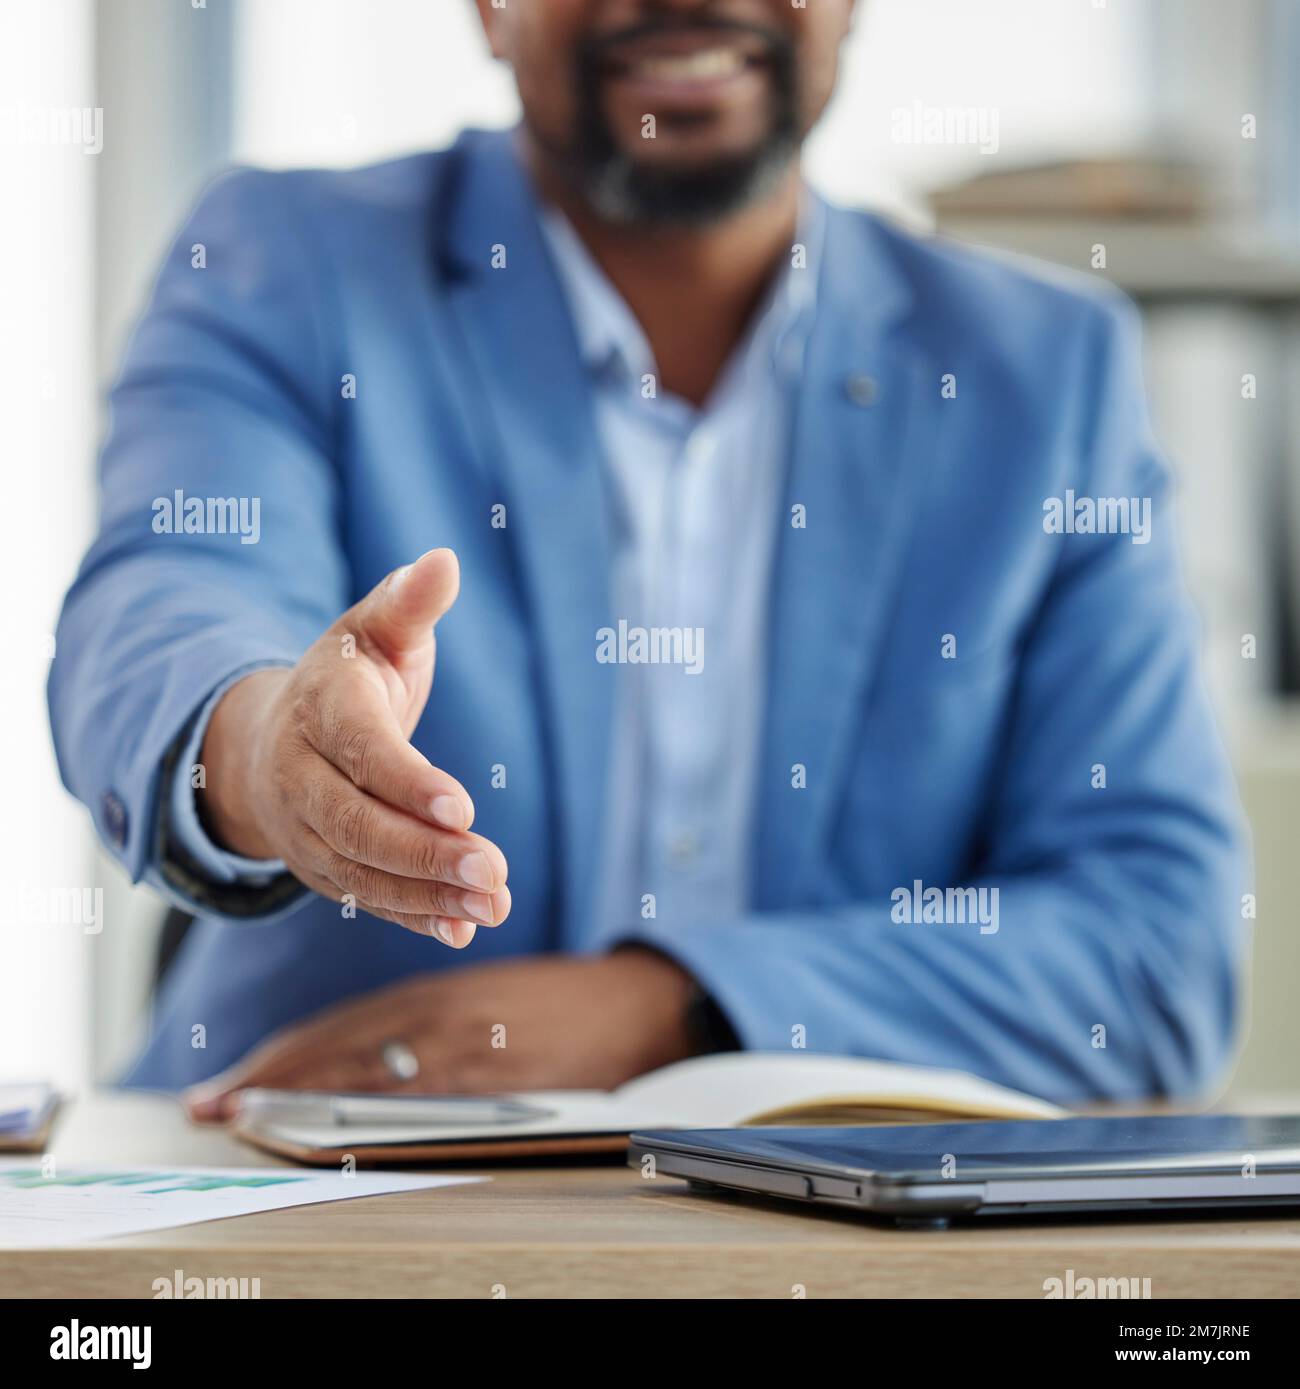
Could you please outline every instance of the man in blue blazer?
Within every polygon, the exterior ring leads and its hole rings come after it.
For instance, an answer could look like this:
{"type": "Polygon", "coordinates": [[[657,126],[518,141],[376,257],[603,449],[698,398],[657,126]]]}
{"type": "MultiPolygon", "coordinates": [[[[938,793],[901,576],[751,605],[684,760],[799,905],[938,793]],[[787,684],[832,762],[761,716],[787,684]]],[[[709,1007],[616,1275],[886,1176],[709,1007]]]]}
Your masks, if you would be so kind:
{"type": "Polygon", "coordinates": [[[852,0],[537,0],[501,9],[479,0],[490,42],[516,73],[525,119],[515,133],[466,133],[451,149],[348,172],[234,172],[211,187],[169,254],[113,395],[100,532],[65,603],[49,697],[62,774],[128,872],[200,917],[166,978],[132,1085],[190,1088],[193,1113],[218,1118],[242,1085],[450,1090],[607,1085],[705,1049],[802,1049],[958,1067],[1058,1100],[1196,1091],[1229,1056],[1243,943],[1235,795],[1198,675],[1195,626],[1177,569],[1168,479],[1148,432],[1133,311],[1102,285],[1065,283],[823,203],[800,182],[798,148],[829,98],[852,0]]]}

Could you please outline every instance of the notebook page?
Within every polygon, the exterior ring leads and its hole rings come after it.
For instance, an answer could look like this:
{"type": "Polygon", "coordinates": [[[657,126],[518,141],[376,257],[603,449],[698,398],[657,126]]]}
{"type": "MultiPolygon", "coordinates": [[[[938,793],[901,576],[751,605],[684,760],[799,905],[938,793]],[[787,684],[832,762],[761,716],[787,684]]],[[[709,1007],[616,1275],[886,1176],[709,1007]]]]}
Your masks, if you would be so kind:
{"type": "Polygon", "coordinates": [[[738,1052],[691,1059],[632,1080],[615,1092],[632,1109],[664,1109],[680,1114],[683,1122],[696,1127],[735,1127],[766,1113],[816,1101],[879,1108],[894,1104],[915,1110],[928,1107],[1002,1117],[1035,1118],[1061,1117],[1058,1107],[963,1072],[881,1061],[809,1054],[738,1052]]]}

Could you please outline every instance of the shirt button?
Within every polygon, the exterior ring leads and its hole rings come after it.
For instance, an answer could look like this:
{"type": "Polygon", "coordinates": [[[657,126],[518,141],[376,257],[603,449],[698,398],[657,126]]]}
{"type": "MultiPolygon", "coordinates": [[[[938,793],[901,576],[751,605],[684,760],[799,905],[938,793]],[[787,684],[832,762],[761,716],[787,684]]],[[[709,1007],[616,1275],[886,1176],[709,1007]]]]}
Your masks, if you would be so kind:
{"type": "Polygon", "coordinates": [[[844,384],[845,394],[851,402],[859,406],[866,407],[875,403],[879,393],[878,382],[870,375],[854,373],[847,378],[844,384]]]}
{"type": "Polygon", "coordinates": [[[101,804],[103,827],[111,843],[118,849],[124,848],[128,835],[129,820],[126,808],[119,796],[113,790],[103,793],[101,804]]]}

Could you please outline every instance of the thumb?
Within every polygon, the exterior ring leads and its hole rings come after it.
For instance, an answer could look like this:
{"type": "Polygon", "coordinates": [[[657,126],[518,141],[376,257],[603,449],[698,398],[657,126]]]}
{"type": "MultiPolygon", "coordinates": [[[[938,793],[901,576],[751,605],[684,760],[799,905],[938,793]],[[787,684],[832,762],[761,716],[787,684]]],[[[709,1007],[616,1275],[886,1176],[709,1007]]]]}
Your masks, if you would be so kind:
{"type": "Polygon", "coordinates": [[[454,552],[446,547],[428,551],[413,563],[392,572],[360,602],[355,617],[371,638],[391,657],[426,644],[434,626],[452,606],[459,592],[459,564],[454,552]]]}

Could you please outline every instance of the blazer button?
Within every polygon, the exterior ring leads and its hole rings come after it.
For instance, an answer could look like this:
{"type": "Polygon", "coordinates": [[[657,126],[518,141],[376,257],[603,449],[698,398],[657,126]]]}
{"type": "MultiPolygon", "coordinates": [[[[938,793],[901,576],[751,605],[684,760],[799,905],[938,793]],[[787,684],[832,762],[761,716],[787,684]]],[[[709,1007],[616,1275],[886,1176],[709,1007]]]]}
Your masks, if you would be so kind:
{"type": "Polygon", "coordinates": [[[129,821],[127,809],[119,796],[113,790],[103,793],[101,801],[102,817],[104,830],[112,844],[120,850],[125,847],[128,835],[129,821]]]}
{"type": "Polygon", "coordinates": [[[844,385],[845,393],[849,400],[856,405],[866,407],[875,403],[879,393],[879,388],[876,379],[869,375],[856,373],[847,377],[844,385]]]}

